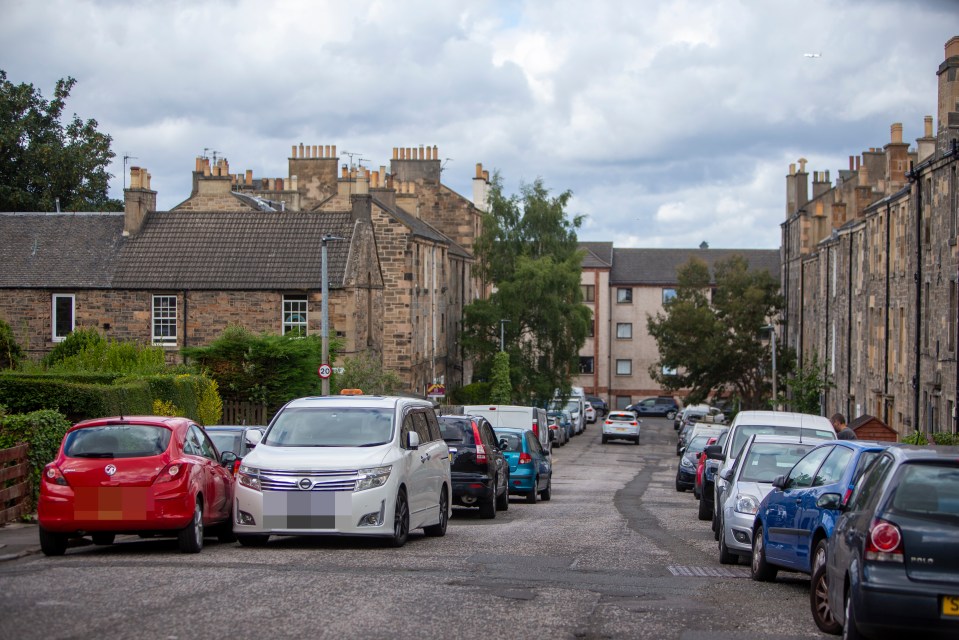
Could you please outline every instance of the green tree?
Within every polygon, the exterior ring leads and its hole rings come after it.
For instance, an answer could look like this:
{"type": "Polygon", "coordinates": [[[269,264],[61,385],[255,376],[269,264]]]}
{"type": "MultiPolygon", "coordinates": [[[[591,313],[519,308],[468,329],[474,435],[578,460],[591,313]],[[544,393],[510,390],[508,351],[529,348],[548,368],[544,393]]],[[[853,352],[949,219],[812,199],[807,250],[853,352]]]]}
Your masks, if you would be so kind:
{"type": "Polygon", "coordinates": [[[97,130],[98,122],[93,119],[83,121],[75,114],[67,122],[63,122],[65,102],[76,81],[70,77],[57,81],[53,100],[47,101],[32,84],[12,84],[4,71],[0,69],[0,211],[54,211],[59,197],[61,209],[69,211],[122,211],[122,201],[108,198],[109,164],[115,156],[110,147],[113,138],[97,130]]]}
{"type": "Polygon", "coordinates": [[[504,351],[496,353],[494,357],[490,396],[490,403],[495,404],[510,404],[512,401],[512,387],[510,379],[509,359],[509,354],[504,351]]]}
{"type": "Polygon", "coordinates": [[[505,320],[504,333],[510,360],[509,368],[514,398],[541,404],[552,396],[555,389],[568,387],[572,370],[578,369],[578,352],[584,343],[592,320],[590,309],[583,304],[580,283],[582,253],[578,249],[576,231],[582,224],[582,216],[569,217],[565,210],[572,193],[567,190],[554,198],[540,180],[522,186],[520,195],[506,196],[503,192],[499,173],[493,175],[489,196],[489,209],[483,218],[483,230],[474,248],[479,259],[478,274],[496,288],[488,299],[477,300],[464,309],[463,349],[480,359],[478,370],[487,369],[500,348],[501,320],[505,320]]]}
{"type": "Polygon", "coordinates": [[[813,354],[811,362],[803,365],[795,374],[786,380],[786,385],[790,393],[791,398],[789,403],[792,409],[798,413],[821,414],[821,397],[824,391],[835,386],[831,376],[826,372],[826,363],[819,363],[818,355],[813,354]]]}
{"type": "Polygon", "coordinates": [[[740,256],[733,256],[727,260],[715,263],[712,282],[709,269],[703,261],[694,258],[678,270],[677,296],[665,304],[665,313],[657,313],[655,317],[647,315],[648,329],[659,347],[659,361],[650,367],[650,375],[668,390],[690,389],[689,402],[701,401],[714,393],[732,392],[742,399],[744,409],[762,407],[771,394],[767,374],[771,367],[771,351],[762,338],[763,328],[783,307],[778,282],[766,270],[750,270],[747,261],[740,256]],[[669,375],[662,373],[664,368],[677,371],[669,375]]]}
{"type": "Polygon", "coordinates": [[[380,395],[391,395],[401,389],[402,381],[395,373],[387,370],[383,367],[382,360],[370,351],[363,351],[352,357],[345,359],[343,365],[344,373],[334,373],[331,380],[331,393],[339,393],[342,389],[355,388],[361,389],[365,394],[380,395]]]}
{"type": "Polygon", "coordinates": [[[16,369],[23,357],[23,352],[21,346],[17,343],[12,329],[8,323],[0,319],[0,369],[16,369]]]}

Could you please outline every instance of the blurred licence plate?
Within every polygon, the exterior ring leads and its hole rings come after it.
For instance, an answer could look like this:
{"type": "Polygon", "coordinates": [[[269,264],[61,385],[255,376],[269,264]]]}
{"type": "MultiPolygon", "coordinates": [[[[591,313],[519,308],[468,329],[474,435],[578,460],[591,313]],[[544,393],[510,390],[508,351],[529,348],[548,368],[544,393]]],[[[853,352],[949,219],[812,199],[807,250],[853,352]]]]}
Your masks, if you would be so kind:
{"type": "Polygon", "coordinates": [[[613,428],[617,432],[626,432],[629,430],[625,427],[618,427],[618,426],[613,428]]]}
{"type": "Polygon", "coordinates": [[[959,596],[942,596],[942,614],[946,616],[955,616],[959,617],[959,596]]]}

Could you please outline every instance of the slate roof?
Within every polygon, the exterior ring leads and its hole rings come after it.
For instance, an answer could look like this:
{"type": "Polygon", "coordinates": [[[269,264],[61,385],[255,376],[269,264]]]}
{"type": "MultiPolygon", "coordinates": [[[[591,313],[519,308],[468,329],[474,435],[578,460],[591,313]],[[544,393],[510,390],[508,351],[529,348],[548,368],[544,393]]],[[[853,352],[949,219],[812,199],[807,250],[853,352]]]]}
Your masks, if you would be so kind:
{"type": "Polygon", "coordinates": [[[586,252],[582,262],[582,268],[611,268],[613,259],[613,242],[580,242],[579,247],[586,252]]]}
{"type": "Polygon", "coordinates": [[[121,236],[125,218],[122,212],[60,214],[46,213],[0,213],[0,288],[110,288],[117,254],[126,240],[121,236]]]}
{"type": "Polygon", "coordinates": [[[321,237],[327,233],[347,239],[328,243],[328,271],[330,286],[335,288],[342,285],[354,224],[348,212],[219,212],[170,211],[149,213],[139,233],[129,238],[121,250],[113,283],[114,288],[145,289],[244,290],[321,289],[321,237]]]}
{"type": "Polygon", "coordinates": [[[393,207],[374,196],[373,200],[376,205],[398,220],[402,224],[408,227],[413,235],[439,243],[448,245],[448,253],[465,258],[473,258],[472,254],[433,226],[419,218],[406,212],[399,207],[393,207]]]}
{"type": "Polygon", "coordinates": [[[613,248],[613,266],[610,277],[610,284],[646,284],[653,285],[674,284],[677,280],[677,269],[694,257],[701,259],[711,267],[717,262],[725,260],[734,255],[741,255],[747,260],[751,270],[765,269],[778,281],[779,275],[780,253],[778,249],[669,249],[613,248]]]}

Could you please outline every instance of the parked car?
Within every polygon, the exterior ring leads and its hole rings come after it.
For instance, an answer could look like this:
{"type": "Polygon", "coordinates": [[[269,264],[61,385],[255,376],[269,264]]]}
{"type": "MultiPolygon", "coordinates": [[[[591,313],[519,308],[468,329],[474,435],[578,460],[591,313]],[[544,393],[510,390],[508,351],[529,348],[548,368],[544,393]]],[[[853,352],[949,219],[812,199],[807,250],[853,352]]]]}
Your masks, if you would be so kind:
{"type": "MultiPolygon", "coordinates": [[[[704,481],[705,464],[708,460],[704,451],[700,451],[696,456],[696,469],[694,481],[693,492],[696,499],[700,500],[702,496],[702,489],[704,481]]],[[[706,446],[718,443],[719,438],[715,437],[707,437],[706,446]]]]}
{"type": "Polygon", "coordinates": [[[674,430],[680,430],[686,421],[696,422],[705,416],[711,416],[714,423],[725,423],[724,413],[719,409],[705,404],[698,404],[686,406],[677,414],[674,420],[674,430]]]}
{"type": "Polygon", "coordinates": [[[586,422],[590,424],[595,423],[597,419],[597,414],[595,408],[591,404],[587,402],[584,406],[585,416],[586,422]]]}
{"type": "Polygon", "coordinates": [[[716,433],[703,433],[694,437],[684,449],[678,465],[675,485],[678,492],[683,492],[690,489],[694,489],[699,459],[703,454],[703,450],[707,445],[710,440],[714,440],[720,434],[716,433]]]}
{"type": "Polygon", "coordinates": [[[586,396],[586,401],[593,406],[597,414],[597,419],[603,419],[608,414],[609,410],[607,402],[603,399],[597,396],[586,396]]]}
{"type": "Polygon", "coordinates": [[[663,416],[672,421],[681,408],[679,403],[673,396],[658,396],[641,400],[627,407],[627,410],[633,410],[639,417],[648,416],[663,416]]]}
{"type": "Polygon", "coordinates": [[[722,472],[732,467],[749,436],[762,434],[793,435],[811,439],[824,440],[836,440],[835,431],[827,418],[809,414],[773,411],[741,411],[730,425],[729,437],[722,446],[712,445],[706,449],[707,456],[719,460],[720,464],[714,484],[713,530],[718,539],[719,530],[717,517],[719,505],[724,504],[727,484],[722,477],[722,472]]]}
{"type": "Polygon", "coordinates": [[[601,438],[603,445],[613,439],[624,439],[632,441],[638,445],[640,444],[641,428],[641,420],[640,422],[632,411],[612,411],[607,415],[602,427],[602,434],[601,438]]]}
{"type": "Polygon", "coordinates": [[[228,469],[237,457],[231,452],[220,453],[200,426],[188,419],[151,416],[128,416],[87,420],[72,426],[64,436],[56,459],[44,467],[38,503],[39,537],[43,553],[49,556],[64,555],[71,537],[91,536],[95,545],[110,545],[118,534],[152,534],[177,536],[180,551],[191,554],[201,551],[206,533],[215,533],[220,540],[232,540],[231,509],[234,493],[232,475],[228,469]]]}
{"type": "Polygon", "coordinates": [[[510,482],[510,494],[524,495],[528,504],[534,504],[538,498],[548,502],[551,498],[551,487],[552,465],[550,460],[536,438],[529,431],[515,428],[500,428],[495,430],[500,446],[509,464],[510,482]]]}
{"type": "Polygon", "coordinates": [[[241,461],[249,452],[253,450],[265,431],[266,426],[222,425],[206,426],[204,429],[214,443],[221,454],[225,451],[231,451],[238,456],[231,469],[234,476],[238,470],[241,461]]]}
{"type": "MultiPolygon", "coordinates": [[[[775,479],[772,490],[760,504],[753,526],[753,550],[752,577],[757,580],[773,580],[779,569],[811,574],[825,563],[827,540],[832,533],[841,508],[851,495],[855,482],[869,463],[887,448],[888,444],[853,440],[839,440],[820,444],[799,461],[788,474],[775,479]],[[769,568],[760,573],[760,567],[769,568]]],[[[838,633],[841,629],[829,612],[824,571],[820,571],[817,579],[811,585],[811,611],[817,626],[826,633],[838,633]]]]}
{"type": "Polygon", "coordinates": [[[560,418],[556,416],[547,414],[548,426],[550,432],[550,438],[553,447],[560,447],[565,446],[569,439],[568,433],[560,418]]]}
{"type": "Polygon", "coordinates": [[[464,507],[479,507],[481,517],[493,519],[497,510],[508,510],[509,467],[492,427],[486,419],[479,416],[438,415],[439,430],[449,449],[453,503],[464,507]]]}
{"type": "MultiPolygon", "coordinates": [[[[700,484],[698,491],[699,502],[698,515],[698,520],[709,520],[713,519],[715,494],[714,487],[716,474],[720,465],[720,460],[708,458],[707,452],[712,445],[707,445],[703,452],[701,460],[703,471],[699,480],[700,484]]],[[[728,430],[717,439],[715,444],[718,448],[722,448],[729,434],[728,430]]],[[[718,539],[718,532],[714,531],[716,539],[718,539]]]]}
{"type": "Polygon", "coordinates": [[[583,397],[571,396],[564,401],[558,398],[551,400],[548,405],[548,411],[557,411],[564,410],[569,412],[572,418],[574,430],[574,435],[582,433],[585,429],[586,422],[585,417],[585,401],[583,397]]]}
{"type": "Polygon", "coordinates": [[[449,452],[430,401],[409,397],[347,395],[300,398],[289,402],[278,411],[260,443],[243,461],[236,478],[234,529],[241,544],[248,546],[264,546],[271,535],[343,535],[381,537],[394,548],[405,545],[410,531],[421,527],[428,536],[445,536],[451,507],[452,487],[449,452]]]}
{"type": "Polygon", "coordinates": [[[565,440],[568,442],[575,434],[573,421],[570,412],[563,410],[558,411],[551,411],[547,412],[548,419],[556,419],[566,432],[565,440]]]}
{"type": "Polygon", "coordinates": [[[868,467],[856,485],[827,543],[826,565],[828,604],[833,617],[848,638],[867,637],[881,633],[898,637],[959,637],[959,528],[959,447],[931,447],[891,446],[881,453],[868,467]]]}
{"type": "Polygon", "coordinates": [[[772,484],[776,478],[788,473],[799,459],[815,446],[815,441],[798,436],[768,435],[752,434],[749,438],[733,466],[721,472],[721,478],[728,483],[728,488],[721,506],[717,507],[719,522],[719,537],[718,544],[720,564],[736,564],[740,556],[750,557],[753,549],[752,540],[753,524],[759,505],[772,488],[772,484]]]}
{"type": "Polygon", "coordinates": [[[701,421],[687,424],[684,428],[677,443],[677,455],[682,455],[690,441],[699,434],[707,434],[718,435],[729,429],[725,425],[712,423],[709,417],[705,416],[701,421]]]}

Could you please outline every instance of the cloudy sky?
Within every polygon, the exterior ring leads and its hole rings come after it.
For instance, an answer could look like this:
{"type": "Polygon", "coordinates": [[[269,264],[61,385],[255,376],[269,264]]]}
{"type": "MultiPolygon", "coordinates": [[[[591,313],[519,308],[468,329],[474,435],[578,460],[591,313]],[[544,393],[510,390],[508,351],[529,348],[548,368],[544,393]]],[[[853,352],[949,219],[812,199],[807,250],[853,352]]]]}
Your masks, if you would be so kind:
{"type": "Polygon", "coordinates": [[[323,0],[279,1],[0,0],[0,65],[13,83],[30,82],[51,99],[57,78],[77,78],[66,112],[98,120],[100,130],[113,136],[112,196],[122,197],[122,155],[151,171],[161,210],[188,198],[194,158],[208,149],[228,158],[234,174],[251,168],[257,177],[286,177],[291,144],[336,145],[343,163],[349,150],[369,168],[389,163],[393,147],[439,146],[445,184],[469,198],[475,163],[499,172],[509,193],[540,177],[552,192],[573,191],[569,213],[587,215],[580,239],[612,241],[623,247],[671,247],[776,248],[785,207],[785,177],[789,164],[805,156],[809,171],[830,170],[834,180],[853,154],[888,143],[890,123],[902,121],[907,142],[922,136],[923,116],[936,114],[937,71],[947,39],[959,33],[959,4],[954,0],[522,0],[323,0]]]}

